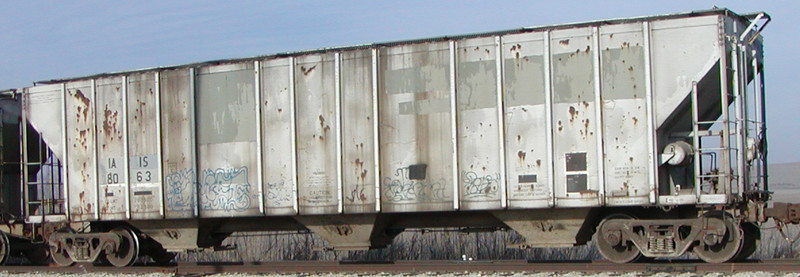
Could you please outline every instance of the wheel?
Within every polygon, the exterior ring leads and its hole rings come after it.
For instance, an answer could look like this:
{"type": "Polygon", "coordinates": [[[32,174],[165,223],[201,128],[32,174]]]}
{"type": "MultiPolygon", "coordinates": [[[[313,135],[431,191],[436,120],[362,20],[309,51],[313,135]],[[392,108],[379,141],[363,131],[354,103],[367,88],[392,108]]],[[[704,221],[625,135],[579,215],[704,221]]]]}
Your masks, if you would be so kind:
{"type": "Polygon", "coordinates": [[[746,222],[742,222],[741,226],[743,233],[743,240],[741,248],[739,252],[734,259],[738,261],[742,261],[748,258],[756,251],[758,242],[761,237],[760,227],[752,223],[746,222]]]}
{"type": "Polygon", "coordinates": [[[137,235],[131,230],[127,228],[114,228],[111,232],[120,236],[121,242],[114,253],[106,253],[105,257],[109,263],[117,267],[125,267],[133,264],[138,256],[139,252],[139,241],[137,235]]]}
{"type": "MultiPolygon", "coordinates": [[[[74,264],[73,260],[67,251],[66,248],[62,247],[61,248],[57,247],[57,244],[51,242],[49,249],[50,255],[54,263],[59,266],[65,267],[70,266],[74,264]]],[[[76,232],[70,228],[64,228],[55,232],[58,233],[68,233],[73,234],[76,232]]]]}
{"type": "Polygon", "coordinates": [[[3,232],[0,232],[0,265],[4,265],[8,259],[10,255],[10,243],[7,234],[3,232]]]}
{"type": "Polygon", "coordinates": [[[620,232],[613,232],[605,233],[602,231],[604,226],[609,219],[634,219],[628,215],[618,214],[607,216],[599,225],[595,237],[595,242],[598,250],[603,257],[608,260],[615,263],[627,263],[635,261],[641,257],[642,255],[638,248],[634,245],[632,241],[624,240],[620,232]]]}
{"type": "Polygon", "coordinates": [[[722,220],[725,226],[725,232],[719,241],[709,244],[707,239],[700,237],[698,245],[694,246],[693,251],[699,258],[708,263],[723,263],[732,260],[739,252],[743,243],[743,230],[736,220],[730,214],[719,212],[710,212],[703,215],[703,217],[722,220]]]}
{"type": "Polygon", "coordinates": [[[45,265],[49,264],[50,260],[50,252],[49,248],[45,245],[41,245],[35,244],[30,248],[22,251],[23,256],[27,259],[33,264],[38,265],[45,265]]]}

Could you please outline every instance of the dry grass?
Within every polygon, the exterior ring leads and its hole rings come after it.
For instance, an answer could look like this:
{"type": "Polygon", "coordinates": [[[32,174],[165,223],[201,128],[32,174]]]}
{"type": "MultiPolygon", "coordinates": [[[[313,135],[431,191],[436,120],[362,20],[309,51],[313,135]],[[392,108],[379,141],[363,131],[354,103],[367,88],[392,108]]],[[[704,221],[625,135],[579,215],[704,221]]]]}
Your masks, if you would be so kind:
{"type": "MultiPolygon", "coordinates": [[[[321,260],[325,261],[340,260],[460,260],[464,259],[483,260],[514,259],[545,261],[584,260],[593,260],[602,259],[592,244],[568,248],[552,248],[520,249],[509,246],[523,241],[521,236],[513,231],[499,231],[487,233],[465,233],[453,231],[434,230],[425,232],[417,231],[405,232],[396,237],[393,244],[384,249],[377,249],[365,251],[316,251],[327,247],[327,243],[315,234],[283,234],[251,233],[237,234],[227,239],[225,243],[237,246],[236,249],[224,251],[210,251],[195,253],[183,253],[178,256],[179,261],[197,262],[218,261],[245,262],[255,262],[297,260],[321,260]]],[[[772,225],[762,227],[762,238],[752,258],[759,259],[784,259],[800,257],[800,242],[790,245],[772,225]]],[[[800,233],[800,226],[788,226],[785,230],[787,235],[793,238],[800,233]]],[[[694,258],[690,253],[680,258],[694,258]]]]}
{"type": "Polygon", "coordinates": [[[253,233],[242,236],[234,235],[225,242],[237,246],[235,250],[179,254],[178,259],[182,261],[200,262],[209,261],[221,261],[252,262],[294,260],[357,260],[361,261],[372,260],[460,260],[464,259],[481,260],[512,259],[543,260],[590,260],[599,258],[599,254],[591,246],[581,246],[569,248],[523,249],[516,248],[508,245],[522,242],[521,236],[513,231],[499,231],[488,233],[465,233],[454,231],[433,230],[424,232],[420,231],[405,232],[396,237],[393,244],[386,248],[360,251],[313,251],[326,247],[327,243],[315,234],[284,234],[278,235],[253,233]]]}

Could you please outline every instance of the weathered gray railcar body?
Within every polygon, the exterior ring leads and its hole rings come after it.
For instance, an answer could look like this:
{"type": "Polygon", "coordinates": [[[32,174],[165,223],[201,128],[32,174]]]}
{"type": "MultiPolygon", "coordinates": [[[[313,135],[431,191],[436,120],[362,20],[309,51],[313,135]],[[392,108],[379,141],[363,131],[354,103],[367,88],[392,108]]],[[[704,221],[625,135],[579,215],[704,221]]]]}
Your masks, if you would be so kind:
{"type": "MultiPolygon", "coordinates": [[[[700,189],[700,172],[669,167],[664,149],[681,131],[699,133],[691,117],[695,105],[696,121],[711,121],[728,112],[727,97],[720,97],[733,78],[726,68],[762,59],[760,37],[756,34],[743,62],[730,54],[739,52],[731,38],[746,35],[749,20],[724,9],[702,12],[539,27],[484,34],[317,50],[43,82],[25,91],[26,118],[65,164],[64,177],[69,219],[76,222],[125,221],[153,233],[166,228],[189,229],[205,219],[294,220],[331,241],[334,247],[357,248],[376,246],[370,243],[387,223],[380,216],[395,218],[414,212],[434,213],[488,211],[495,219],[470,218],[470,212],[455,220],[467,225],[499,221],[523,234],[531,244],[572,245],[591,207],[730,204],[741,196],[749,178],[725,179],[719,188],[700,189]],[[558,234],[535,226],[557,226],[558,234]]],[[[718,168],[728,178],[737,170],[730,140],[718,168]]],[[[176,249],[190,247],[161,237],[176,249]]]]}

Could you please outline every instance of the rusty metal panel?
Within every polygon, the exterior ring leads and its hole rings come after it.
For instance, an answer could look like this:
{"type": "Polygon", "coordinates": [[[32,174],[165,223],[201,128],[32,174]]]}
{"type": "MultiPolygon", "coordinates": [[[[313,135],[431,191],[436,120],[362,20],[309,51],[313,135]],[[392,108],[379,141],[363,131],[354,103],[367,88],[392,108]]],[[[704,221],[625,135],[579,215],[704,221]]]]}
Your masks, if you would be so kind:
{"type": "Polygon", "coordinates": [[[126,219],[127,211],[128,183],[126,171],[127,163],[125,149],[126,139],[124,131],[126,122],[123,107],[124,90],[122,77],[99,78],[95,82],[97,112],[96,116],[97,132],[97,166],[99,191],[100,219],[105,220],[121,220],[126,219]]]}
{"type": "Polygon", "coordinates": [[[450,51],[448,42],[435,42],[395,46],[380,49],[379,68],[379,103],[381,170],[382,210],[387,212],[452,210],[454,198],[454,170],[451,119],[451,95],[449,81],[450,77],[450,51]]]}
{"type": "Polygon", "coordinates": [[[343,166],[342,170],[343,180],[344,213],[361,213],[376,212],[375,186],[376,174],[373,169],[375,163],[374,126],[372,92],[373,83],[372,78],[372,51],[368,49],[346,52],[342,53],[341,72],[342,100],[342,136],[343,166]]]}
{"type": "Polygon", "coordinates": [[[504,75],[505,135],[506,150],[505,154],[507,174],[509,208],[537,208],[550,206],[553,201],[551,170],[552,163],[549,156],[548,136],[551,130],[547,123],[548,110],[546,100],[547,92],[545,71],[549,69],[545,62],[545,33],[538,32],[503,36],[504,75]]]}
{"type": "Polygon", "coordinates": [[[258,158],[256,136],[256,124],[254,74],[252,63],[240,63],[199,68],[196,82],[197,133],[199,178],[199,200],[201,217],[225,217],[260,215],[257,182],[258,158]]]}
{"type": "Polygon", "coordinates": [[[498,110],[503,108],[497,106],[498,89],[497,85],[497,51],[494,37],[461,40],[456,42],[457,47],[456,52],[457,123],[460,206],[463,210],[496,209],[501,207],[501,184],[503,171],[500,160],[502,156],[500,143],[498,110]]]}
{"type": "Polygon", "coordinates": [[[297,155],[298,193],[300,210],[300,214],[329,214],[338,212],[338,187],[339,173],[337,169],[337,150],[338,136],[336,128],[339,120],[336,116],[334,53],[304,56],[297,58],[295,68],[296,110],[297,130],[297,155]]]}
{"type": "Polygon", "coordinates": [[[640,205],[649,203],[650,185],[648,169],[650,165],[649,156],[648,136],[652,134],[647,125],[648,120],[646,99],[644,43],[642,28],[642,24],[631,24],[609,25],[600,27],[601,81],[604,147],[606,205],[640,205]]]}
{"type": "Polygon", "coordinates": [[[155,73],[144,73],[142,74],[134,74],[127,77],[128,140],[129,150],[129,171],[131,214],[131,219],[157,219],[162,217],[162,202],[161,173],[159,155],[159,142],[158,132],[159,120],[157,111],[156,78],[155,73]]]}
{"type": "Polygon", "coordinates": [[[550,44],[552,67],[554,139],[555,184],[556,206],[591,206],[598,205],[600,192],[599,183],[599,173],[597,140],[598,142],[595,93],[594,42],[591,28],[577,28],[552,31],[550,44]],[[579,164],[579,166],[568,166],[579,164]]]}
{"type": "Polygon", "coordinates": [[[160,72],[159,88],[160,92],[162,135],[161,139],[163,158],[164,193],[165,217],[169,219],[176,218],[191,218],[197,215],[197,207],[196,192],[197,184],[196,179],[197,173],[195,159],[194,119],[195,115],[192,70],[184,69],[160,72]]]}
{"type": "Polygon", "coordinates": [[[290,215],[298,213],[295,209],[296,196],[296,179],[292,169],[294,165],[292,159],[294,149],[293,145],[294,137],[292,126],[293,100],[292,100],[290,72],[291,68],[289,58],[262,61],[262,100],[260,104],[262,111],[262,138],[263,142],[262,153],[264,158],[263,165],[263,178],[266,213],[270,215],[290,215]]]}
{"type": "Polygon", "coordinates": [[[98,207],[96,170],[95,127],[95,109],[93,81],[78,81],[66,83],[66,108],[65,112],[67,121],[66,131],[67,135],[67,152],[69,196],[69,212],[71,221],[84,221],[97,220],[98,207]]]}

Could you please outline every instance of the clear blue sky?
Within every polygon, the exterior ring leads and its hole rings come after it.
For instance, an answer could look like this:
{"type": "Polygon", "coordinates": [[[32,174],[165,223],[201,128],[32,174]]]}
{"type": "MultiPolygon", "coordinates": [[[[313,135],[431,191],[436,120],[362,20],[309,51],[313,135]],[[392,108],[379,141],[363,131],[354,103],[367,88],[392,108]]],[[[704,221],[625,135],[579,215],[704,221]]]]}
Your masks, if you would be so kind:
{"type": "Polygon", "coordinates": [[[800,112],[800,55],[797,47],[800,43],[800,1],[491,1],[163,1],[0,1],[0,89],[29,86],[34,81],[219,59],[244,57],[315,48],[507,29],[522,27],[612,18],[650,15],[708,9],[714,6],[730,8],[739,14],[765,10],[774,18],[765,32],[770,154],[771,163],[800,162],[800,121],[794,116],[800,112]]]}

